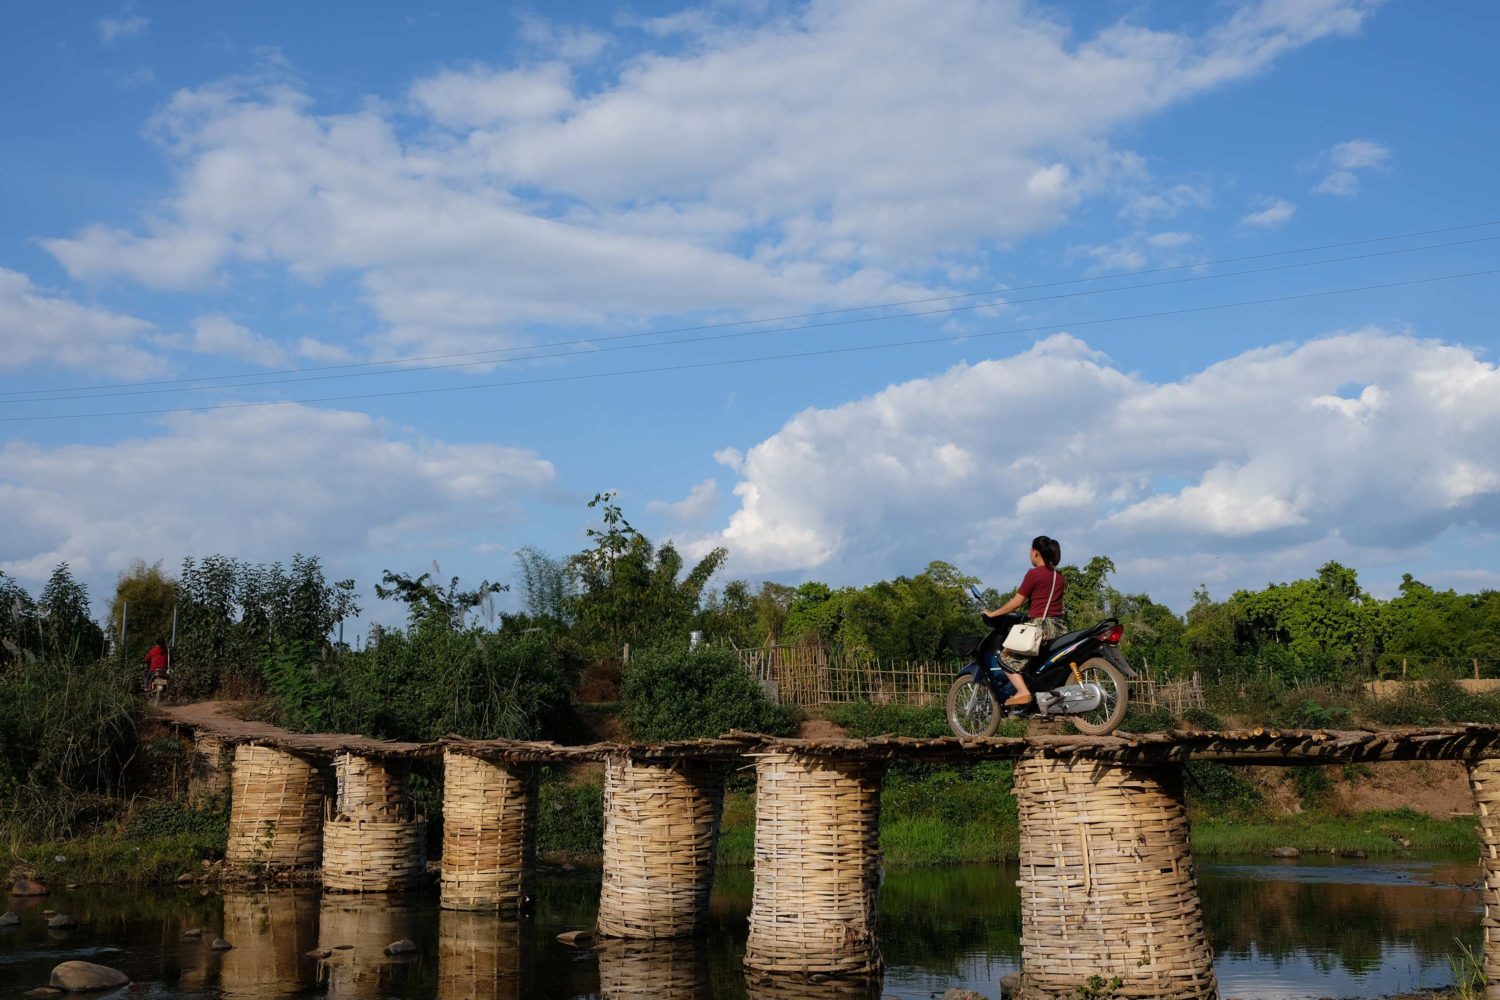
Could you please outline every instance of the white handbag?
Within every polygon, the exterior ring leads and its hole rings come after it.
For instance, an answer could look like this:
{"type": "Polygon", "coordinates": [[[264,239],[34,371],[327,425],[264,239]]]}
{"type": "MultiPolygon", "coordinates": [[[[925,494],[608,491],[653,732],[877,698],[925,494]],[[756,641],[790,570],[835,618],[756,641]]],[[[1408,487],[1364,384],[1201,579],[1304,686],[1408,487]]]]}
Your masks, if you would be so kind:
{"type": "MultiPolygon", "coordinates": [[[[1029,622],[1013,627],[1009,633],[1004,643],[1006,651],[1026,656],[1033,656],[1037,654],[1043,641],[1042,625],[1029,622]]],[[[1047,601],[1044,607],[1044,613],[1050,611],[1058,574],[1054,568],[1052,583],[1047,601]]]]}

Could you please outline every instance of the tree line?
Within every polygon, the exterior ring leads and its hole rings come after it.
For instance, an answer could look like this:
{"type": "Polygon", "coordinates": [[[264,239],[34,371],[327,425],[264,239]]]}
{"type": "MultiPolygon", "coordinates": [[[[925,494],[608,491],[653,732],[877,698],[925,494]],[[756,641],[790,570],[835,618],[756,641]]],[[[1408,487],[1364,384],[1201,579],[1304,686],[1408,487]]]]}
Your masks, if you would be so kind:
{"type": "MultiPolygon", "coordinates": [[[[518,552],[514,574],[519,610],[496,611],[496,597],[511,585],[488,581],[466,588],[455,578],[385,572],[375,594],[407,605],[405,628],[371,627],[362,644],[376,660],[433,636],[466,635],[475,647],[545,636],[560,684],[576,683],[586,669],[620,664],[626,652],[683,644],[694,630],[719,646],[746,648],[778,643],[818,643],[846,657],[933,661],[954,655],[952,638],[977,632],[979,605],[997,606],[1006,596],[992,587],[976,602],[969,590],[981,581],[937,560],[918,573],[855,587],[732,580],[714,585],[728,553],[719,548],[691,564],[671,542],[655,543],[631,525],[613,493],[601,493],[588,504],[597,519],[582,550],[560,558],[527,546],[518,552]]],[[[1329,561],[1312,576],[1214,599],[1202,586],[1184,615],[1142,593],[1123,592],[1114,587],[1115,563],[1104,555],[1063,567],[1068,617],[1076,627],[1113,615],[1125,623],[1124,653],[1166,677],[1199,670],[1213,678],[1258,677],[1303,684],[1396,673],[1403,658],[1425,667],[1435,662],[1500,661],[1500,592],[1439,590],[1406,575],[1395,598],[1380,600],[1363,590],[1354,569],[1329,561]]],[[[137,564],[121,576],[102,624],[93,620],[87,591],[62,564],[36,597],[0,572],[0,664],[30,657],[73,665],[99,659],[109,649],[125,663],[138,663],[151,643],[168,635],[176,614],[175,685],[182,694],[247,693],[263,689],[292,657],[328,663],[355,652],[338,641],[340,624],[362,613],[354,580],[329,581],[318,557],[298,554],[288,563],[259,564],[220,555],[185,560],[174,579],[158,565],[137,564]],[[123,647],[118,632],[126,603],[129,624],[123,647]]],[[[430,660],[422,669],[429,677],[445,668],[430,660]]]]}

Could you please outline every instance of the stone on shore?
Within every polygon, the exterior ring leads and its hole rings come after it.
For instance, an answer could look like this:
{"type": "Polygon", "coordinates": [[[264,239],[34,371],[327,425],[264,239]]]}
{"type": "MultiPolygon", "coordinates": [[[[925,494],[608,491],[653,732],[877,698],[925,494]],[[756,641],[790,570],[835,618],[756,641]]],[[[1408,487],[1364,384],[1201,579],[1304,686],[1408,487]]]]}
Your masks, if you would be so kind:
{"type": "Polygon", "coordinates": [[[16,897],[31,897],[48,895],[50,891],[45,884],[26,879],[20,879],[13,883],[10,889],[10,895],[16,897]]]}
{"type": "Polygon", "coordinates": [[[127,975],[117,969],[82,961],[66,961],[53,968],[49,985],[70,992],[88,992],[109,989],[129,984],[131,980],[127,975]]]}
{"type": "Polygon", "coordinates": [[[209,947],[214,950],[223,951],[232,950],[235,946],[222,938],[215,938],[209,947]]]}
{"type": "Polygon", "coordinates": [[[1300,857],[1300,852],[1297,848],[1289,846],[1284,846],[1273,849],[1269,855],[1276,858],[1292,859],[1300,857]]]}
{"type": "Polygon", "coordinates": [[[384,949],[384,953],[389,956],[394,956],[410,954],[414,953],[418,950],[415,942],[409,939],[401,939],[390,944],[384,949]]]}

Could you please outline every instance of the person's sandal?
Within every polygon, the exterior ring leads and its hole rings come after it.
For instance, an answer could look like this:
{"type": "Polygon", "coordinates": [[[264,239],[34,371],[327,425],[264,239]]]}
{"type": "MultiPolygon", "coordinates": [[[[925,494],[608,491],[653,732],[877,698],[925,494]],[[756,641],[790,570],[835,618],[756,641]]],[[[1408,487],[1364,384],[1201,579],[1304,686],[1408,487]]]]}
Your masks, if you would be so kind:
{"type": "Polygon", "coordinates": [[[1022,707],[1029,704],[1034,700],[1034,696],[1030,694],[1023,695],[1015,694],[1004,702],[1005,707],[1022,707]]]}

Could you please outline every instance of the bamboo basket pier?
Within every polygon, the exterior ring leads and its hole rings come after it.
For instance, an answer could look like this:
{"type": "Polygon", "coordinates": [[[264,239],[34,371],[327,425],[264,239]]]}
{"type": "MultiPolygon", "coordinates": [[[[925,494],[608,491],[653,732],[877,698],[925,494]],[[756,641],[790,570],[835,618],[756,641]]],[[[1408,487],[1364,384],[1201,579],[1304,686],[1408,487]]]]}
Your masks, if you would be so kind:
{"type": "Polygon", "coordinates": [[[747,970],[745,978],[747,1000],[880,1000],[882,993],[879,977],[862,976],[851,978],[827,978],[817,975],[810,977],[802,974],[776,975],[747,970]]]}
{"type": "Polygon", "coordinates": [[[248,744],[236,747],[231,785],[231,809],[226,858],[231,864],[259,864],[276,867],[301,867],[317,865],[322,838],[324,779],[313,764],[296,755],[268,747],[248,744]]]}
{"type": "Polygon", "coordinates": [[[603,936],[629,938],[668,938],[694,934],[702,928],[711,891],[723,799],[724,768],[712,762],[682,761],[669,764],[649,763],[616,756],[606,762],[604,799],[603,870],[597,930],[603,936]]]}
{"type": "Polygon", "coordinates": [[[451,910],[488,910],[511,913],[521,910],[529,894],[534,866],[537,780],[535,766],[522,763],[495,763],[450,751],[444,753],[444,817],[441,884],[441,907],[451,910]]]}
{"type": "Polygon", "coordinates": [[[219,958],[219,986],[224,997],[278,997],[296,994],[315,981],[315,962],[304,955],[316,942],[318,910],[316,892],[303,889],[282,889],[265,891],[229,891],[223,897],[223,927],[221,935],[235,946],[219,958]]]}
{"type": "Polygon", "coordinates": [[[382,761],[345,752],[334,759],[338,807],[325,823],[323,833],[323,883],[326,890],[353,892],[398,892],[418,887],[426,878],[426,822],[414,816],[406,791],[406,766],[404,762],[382,761]]]}
{"type": "Polygon", "coordinates": [[[1481,861],[1484,872],[1484,916],[1481,924],[1484,937],[1484,970],[1490,984],[1500,983],[1500,761],[1484,760],[1468,764],[1468,775],[1479,821],[1481,844],[1481,861]]]}
{"type": "Polygon", "coordinates": [[[226,795],[230,790],[231,769],[229,762],[229,749],[221,737],[206,730],[200,730],[194,736],[194,749],[187,791],[189,801],[195,803],[217,796],[226,795]]]}
{"type": "Polygon", "coordinates": [[[319,915],[319,948],[331,950],[331,955],[322,962],[321,970],[327,981],[327,996],[333,1000],[377,1000],[391,994],[392,966],[400,960],[385,955],[384,949],[394,941],[415,937],[417,924],[415,912],[403,896],[390,896],[326,894],[322,897],[319,915]]]}
{"type": "Polygon", "coordinates": [[[603,1000],[691,1000],[712,995],[707,956],[701,941],[690,938],[661,938],[654,939],[612,940],[604,943],[598,950],[600,993],[603,1000]]]}
{"type": "Polygon", "coordinates": [[[339,814],[358,819],[399,820],[412,818],[406,788],[409,766],[405,761],[384,760],[342,752],[334,760],[337,794],[337,810],[339,814]]]}
{"type": "Polygon", "coordinates": [[[491,912],[441,910],[439,916],[439,937],[438,1000],[522,1000],[523,939],[521,923],[491,912]]]}
{"type": "Polygon", "coordinates": [[[882,766],[874,761],[846,758],[822,758],[770,752],[756,757],[755,881],[744,965],[755,971],[776,974],[869,975],[882,968],[876,938],[876,896],[879,878],[878,827],[882,766]]]}
{"type": "Polygon", "coordinates": [[[1117,997],[1186,998],[1217,996],[1211,951],[1207,943],[1190,849],[1179,768],[1134,767],[1040,758],[1024,760],[1015,767],[1015,786],[1020,816],[1020,890],[1022,910],[1022,972],[1027,987],[1050,994],[1071,996],[1094,975],[1123,980],[1117,997]]]}

